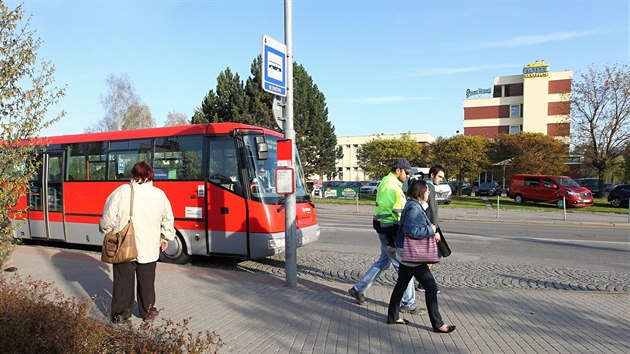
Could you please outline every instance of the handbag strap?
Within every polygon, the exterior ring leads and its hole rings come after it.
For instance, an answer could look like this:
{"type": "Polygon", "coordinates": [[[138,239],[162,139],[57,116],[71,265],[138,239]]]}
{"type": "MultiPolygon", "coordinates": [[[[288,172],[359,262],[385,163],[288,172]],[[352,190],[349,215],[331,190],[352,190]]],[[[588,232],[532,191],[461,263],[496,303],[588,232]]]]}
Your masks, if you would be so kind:
{"type": "Polygon", "coordinates": [[[134,194],[133,183],[130,183],[131,191],[130,204],[129,221],[130,222],[132,221],[133,213],[133,208],[134,194]]]}

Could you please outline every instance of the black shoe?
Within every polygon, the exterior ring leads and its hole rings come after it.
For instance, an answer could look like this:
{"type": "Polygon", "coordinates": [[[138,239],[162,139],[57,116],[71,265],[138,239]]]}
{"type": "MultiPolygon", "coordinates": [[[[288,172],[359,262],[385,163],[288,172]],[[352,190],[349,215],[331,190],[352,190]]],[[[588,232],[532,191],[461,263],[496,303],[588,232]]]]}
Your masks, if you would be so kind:
{"type": "Polygon", "coordinates": [[[18,268],[16,267],[8,267],[4,269],[3,272],[14,272],[18,270],[18,268]]]}
{"type": "Polygon", "coordinates": [[[434,328],[434,332],[444,334],[453,332],[456,328],[456,326],[454,325],[448,325],[446,330],[440,330],[439,328],[435,329],[434,328]]]}
{"type": "Polygon", "coordinates": [[[148,312],[146,317],[142,320],[146,322],[148,321],[152,321],[158,316],[159,312],[155,307],[151,307],[148,312]]]}
{"type": "Polygon", "coordinates": [[[353,287],[348,290],[348,293],[356,300],[357,304],[361,305],[361,304],[365,303],[365,297],[361,294],[353,287]]]}

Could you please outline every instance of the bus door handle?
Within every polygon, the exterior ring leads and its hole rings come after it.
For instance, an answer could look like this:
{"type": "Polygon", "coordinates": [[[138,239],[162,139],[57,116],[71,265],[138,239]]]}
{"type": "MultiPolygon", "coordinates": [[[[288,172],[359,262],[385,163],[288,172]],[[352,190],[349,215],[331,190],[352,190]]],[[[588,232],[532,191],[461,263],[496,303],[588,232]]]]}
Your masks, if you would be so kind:
{"type": "Polygon", "coordinates": [[[221,209],[221,213],[224,214],[229,214],[229,208],[225,207],[222,207],[221,209]]]}

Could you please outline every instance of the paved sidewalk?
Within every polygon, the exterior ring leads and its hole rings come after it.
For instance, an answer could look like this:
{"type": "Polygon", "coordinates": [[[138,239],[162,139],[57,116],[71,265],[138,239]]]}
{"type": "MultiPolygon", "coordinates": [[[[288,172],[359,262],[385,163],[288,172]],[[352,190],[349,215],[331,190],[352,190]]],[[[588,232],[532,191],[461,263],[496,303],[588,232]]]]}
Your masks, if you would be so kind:
{"type": "MultiPolygon", "coordinates": [[[[158,307],[165,308],[160,316],[178,320],[192,316],[191,327],[195,330],[215,330],[226,344],[222,353],[630,353],[630,295],[626,293],[570,291],[565,290],[479,289],[442,288],[439,298],[441,311],[445,321],[457,325],[457,330],[448,336],[431,332],[427,314],[406,316],[411,322],[408,326],[385,324],[385,313],[392,287],[375,285],[367,293],[367,305],[357,306],[346,293],[349,284],[310,278],[299,278],[299,289],[293,290],[284,287],[284,279],[265,274],[159,263],[157,273],[158,307]]],[[[39,246],[21,246],[16,248],[14,261],[19,275],[52,282],[67,295],[79,297],[97,295],[98,316],[106,318],[111,300],[111,266],[101,263],[96,253],[56,249],[39,246]]],[[[13,275],[3,272],[2,277],[13,275]]]]}

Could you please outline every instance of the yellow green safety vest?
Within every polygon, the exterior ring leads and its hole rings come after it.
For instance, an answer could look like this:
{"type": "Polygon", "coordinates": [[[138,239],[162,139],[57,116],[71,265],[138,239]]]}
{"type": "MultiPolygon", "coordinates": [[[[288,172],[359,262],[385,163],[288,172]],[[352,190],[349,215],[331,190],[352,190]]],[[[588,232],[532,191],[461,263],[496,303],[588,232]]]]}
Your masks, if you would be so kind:
{"type": "Polygon", "coordinates": [[[382,179],[377,190],[376,199],[376,205],[374,213],[374,220],[379,221],[382,228],[383,227],[388,227],[398,223],[405,204],[405,196],[402,187],[402,182],[391,172],[382,179]]]}

